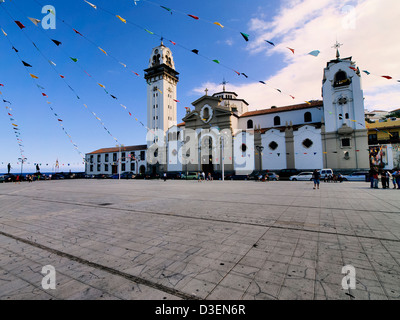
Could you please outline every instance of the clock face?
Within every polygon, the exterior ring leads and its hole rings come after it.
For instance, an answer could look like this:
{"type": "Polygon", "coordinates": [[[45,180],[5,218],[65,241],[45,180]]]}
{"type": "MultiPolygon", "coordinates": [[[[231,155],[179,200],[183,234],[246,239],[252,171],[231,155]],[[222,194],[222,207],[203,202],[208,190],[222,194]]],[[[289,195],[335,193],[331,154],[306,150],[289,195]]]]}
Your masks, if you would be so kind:
{"type": "Polygon", "coordinates": [[[213,114],[213,109],[207,104],[205,104],[202,108],[200,112],[200,118],[204,123],[208,123],[212,120],[213,114]]]}

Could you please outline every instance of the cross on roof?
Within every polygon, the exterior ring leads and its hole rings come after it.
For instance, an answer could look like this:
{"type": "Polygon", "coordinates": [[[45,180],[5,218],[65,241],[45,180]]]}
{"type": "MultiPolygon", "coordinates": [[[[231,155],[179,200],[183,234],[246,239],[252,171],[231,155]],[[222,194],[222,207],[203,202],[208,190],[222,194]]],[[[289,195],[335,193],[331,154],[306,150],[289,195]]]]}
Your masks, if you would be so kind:
{"type": "Polygon", "coordinates": [[[338,60],[340,57],[339,48],[344,45],[342,44],[337,41],[336,42],[332,48],[336,49],[336,56],[338,60]]]}

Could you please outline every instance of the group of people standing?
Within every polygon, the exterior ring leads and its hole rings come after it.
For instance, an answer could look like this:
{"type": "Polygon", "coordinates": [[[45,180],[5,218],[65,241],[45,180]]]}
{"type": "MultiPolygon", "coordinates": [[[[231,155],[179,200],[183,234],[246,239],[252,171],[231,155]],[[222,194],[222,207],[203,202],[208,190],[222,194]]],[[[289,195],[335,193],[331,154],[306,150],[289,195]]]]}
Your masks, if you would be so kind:
{"type": "Polygon", "coordinates": [[[370,188],[373,188],[378,189],[379,187],[379,181],[381,181],[382,187],[384,189],[389,189],[390,187],[390,181],[392,181],[393,187],[393,189],[400,189],[400,171],[399,169],[387,170],[379,169],[376,167],[370,169],[369,173],[370,183],[370,188]]]}

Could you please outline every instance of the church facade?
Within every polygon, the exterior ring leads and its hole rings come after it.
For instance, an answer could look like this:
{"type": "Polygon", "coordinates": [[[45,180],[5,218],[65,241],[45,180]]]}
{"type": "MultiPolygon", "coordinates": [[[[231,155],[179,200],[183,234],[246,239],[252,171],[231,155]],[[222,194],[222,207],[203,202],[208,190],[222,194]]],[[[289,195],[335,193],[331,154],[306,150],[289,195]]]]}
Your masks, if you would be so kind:
{"type": "Polygon", "coordinates": [[[300,104],[253,111],[249,111],[249,104],[234,92],[226,91],[224,83],[222,91],[209,95],[206,89],[204,95],[192,103],[193,108],[186,108],[186,113],[181,123],[177,124],[177,85],[179,80],[171,50],[162,44],[152,50],[149,66],[145,71],[145,78],[147,82],[147,128],[146,172],[151,173],[201,171],[213,173],[226,173],[247,174],[257,170],[269,170],[292,169],[307,170],[329,168],[336,170],[364,170],[369,168],[368,136],[364,118],[364,101],[360,74],[351,58],[340,58],[338,50],[336,59],[329,61],[323,71],[322,90],[323,99],[300,104]]]}

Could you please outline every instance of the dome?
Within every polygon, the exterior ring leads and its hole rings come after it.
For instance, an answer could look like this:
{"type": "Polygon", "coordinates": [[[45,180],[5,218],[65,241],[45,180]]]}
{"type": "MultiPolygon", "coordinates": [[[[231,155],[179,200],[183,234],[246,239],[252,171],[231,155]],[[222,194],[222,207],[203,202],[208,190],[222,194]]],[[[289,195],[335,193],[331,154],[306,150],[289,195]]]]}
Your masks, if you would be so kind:
{"type": "Polygon", "coordinates": [[[164,64],[168,66],[173,69],[175,69],[172,53],[170,49],[162,44],[161,42],[161,45],[154,48],[153,48],[149,62],[149,68],[164,64]]]}

